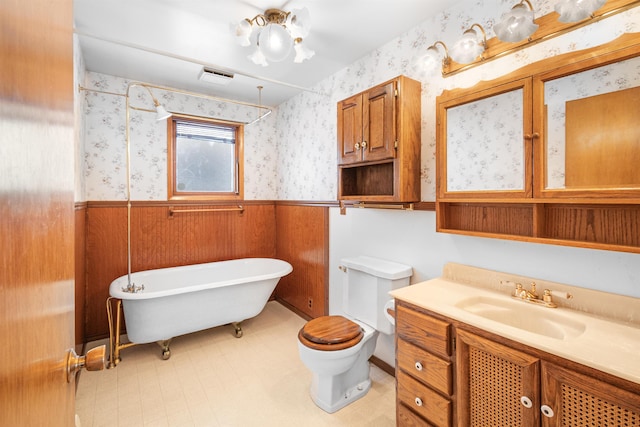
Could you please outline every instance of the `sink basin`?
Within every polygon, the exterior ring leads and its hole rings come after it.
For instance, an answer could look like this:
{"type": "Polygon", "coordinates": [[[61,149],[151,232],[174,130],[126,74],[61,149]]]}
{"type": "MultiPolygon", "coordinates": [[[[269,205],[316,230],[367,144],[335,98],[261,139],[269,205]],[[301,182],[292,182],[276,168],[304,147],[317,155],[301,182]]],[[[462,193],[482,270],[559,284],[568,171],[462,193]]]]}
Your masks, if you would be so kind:
{"type": "Polygon", "coordinates": [[[466,298],[455,305],[457,307],[475,315],[516,328],[529,332],[560,340],[568,340],[580,336],[585,330],[585,324],[562,313],[555,312],[553,308],[548,308],[508,298],[497,298],[482,296],[466,298]]]}

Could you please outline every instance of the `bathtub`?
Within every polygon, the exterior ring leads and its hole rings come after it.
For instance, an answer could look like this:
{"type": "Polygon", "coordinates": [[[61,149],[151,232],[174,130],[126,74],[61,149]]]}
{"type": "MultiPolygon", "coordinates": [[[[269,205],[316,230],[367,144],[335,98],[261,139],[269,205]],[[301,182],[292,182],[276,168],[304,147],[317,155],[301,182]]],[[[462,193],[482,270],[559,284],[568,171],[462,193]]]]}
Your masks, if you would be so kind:
{"type": "Polygon", "coordinates": [[[236,336],[242,336],[239,322],[256,316],[263,310],[279,279],[292,271],[292,266],[285,261],[265,258],[248,258],[136,272],[131,274],[131,283],[138,287],[143,285],[144,289],[135,293],[123,291],[129,282],[127,274],[118,278],[111,283],[109,290],[110,296],[121,300],[125,319],[128,338],[131,343],[139,344],[160,341],[168,342],[171,338],[213,327],[232,323],[236,328],[236,336]]]}

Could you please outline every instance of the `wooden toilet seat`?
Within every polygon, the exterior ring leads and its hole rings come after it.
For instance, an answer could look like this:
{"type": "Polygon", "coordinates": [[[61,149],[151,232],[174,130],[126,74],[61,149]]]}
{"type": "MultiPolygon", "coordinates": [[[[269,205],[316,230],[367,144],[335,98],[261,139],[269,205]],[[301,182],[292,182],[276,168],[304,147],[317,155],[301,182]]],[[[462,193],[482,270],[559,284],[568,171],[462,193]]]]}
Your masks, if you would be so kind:
{"type": "Polygon", "coordinates": [[[342,316],[336,315],[319,317],[308,322],[300,329],[298,336],[299,340],[306,346],[313,349],[325,351],[329,351],[342,350],[353,346],[357,344],[362,340],[364,333],[361,327],[356,323],[342,316]]]}

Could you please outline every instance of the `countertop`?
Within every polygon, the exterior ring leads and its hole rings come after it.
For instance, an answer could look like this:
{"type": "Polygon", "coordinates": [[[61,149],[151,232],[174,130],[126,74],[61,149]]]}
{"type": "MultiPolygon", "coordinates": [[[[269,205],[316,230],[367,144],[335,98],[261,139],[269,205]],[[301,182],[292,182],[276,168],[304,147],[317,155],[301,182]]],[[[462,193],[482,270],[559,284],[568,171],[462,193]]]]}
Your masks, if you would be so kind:
{"type": "MultiPolygon", "coordinates": [[[[458,274],[445,274],[450,277],[437,278],[394,290],[390,294],[395,298],[453,319],[482,329],[529,346],[582,364],[630,381],[640,384],[640,325],[614,318],[609,318],[603,313],[594,314],[566,307],[550,308],[535,305],[522,301],[514,302],[530,306],[542,316],[550,310],[556,319],[565,317],[585,325],[584,331],[576,337],[560,339],[538,334],[483,317],[459,307],[460,303],[472,297],[486,298],[490,299],[503,298],[511,299],[509,289],[498,290],[476,284],[462,283],[449,278],[458,274]]],[[[640,299],[621,296],[612,296],[623,299],[624,307],[632,312],[640,313],[640,299]]],[[[571,288],[575,299],[581,299],[581,288],[571,288]]],[[[536,322],[536,318],[530,318],[530,322],[536,322]]],[[[566,291],[567,286],[563,286],[561,290],[566,291]]],[[[554,285],[546,283],[545,287],[554,285]]],[[[586,295],[590,290],[584,290],[586,295]]],[[[533,311],[533,317],[538,313],[533,311]]]]}

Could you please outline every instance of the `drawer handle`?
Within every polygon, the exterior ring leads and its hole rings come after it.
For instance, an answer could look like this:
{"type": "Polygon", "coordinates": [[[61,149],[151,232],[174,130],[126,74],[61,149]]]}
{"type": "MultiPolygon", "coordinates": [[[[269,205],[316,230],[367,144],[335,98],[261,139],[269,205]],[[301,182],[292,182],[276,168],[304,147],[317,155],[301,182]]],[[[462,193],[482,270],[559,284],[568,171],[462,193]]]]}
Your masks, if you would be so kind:
{"type": "Polygon", "coordinates": [[[421,407],[423,404],[422,400],[418,397],[416,397],[415,400],[415,404],[419,407],[421,407]]]}
{"type": "Polygon", "coordinates": [[[520,399],[521,402],[523,406],[527,408],[531,408],[533,405],[531,399],[526,396],[522,396],[520,399]]]}
{"type": "Polygon", "coordinates": [[[554,412],[552,408],[547,405],[542,405],[541,407],[541,411],[544,416],[550,418],[551,418],[554,416],[554,412]]]}
{"type": "Polygon", "coordinates": [[[423,369],[423,365],[419,362],[415,362],[415,366],[414,364],[416,370],[418,371],[422,371],[423,369]]]}

